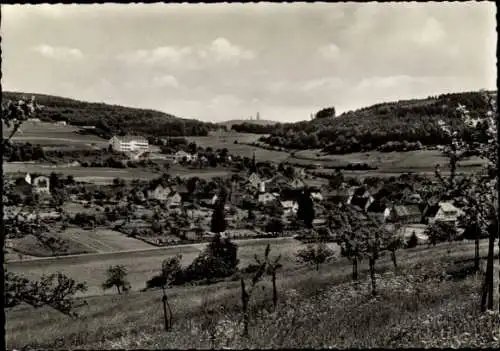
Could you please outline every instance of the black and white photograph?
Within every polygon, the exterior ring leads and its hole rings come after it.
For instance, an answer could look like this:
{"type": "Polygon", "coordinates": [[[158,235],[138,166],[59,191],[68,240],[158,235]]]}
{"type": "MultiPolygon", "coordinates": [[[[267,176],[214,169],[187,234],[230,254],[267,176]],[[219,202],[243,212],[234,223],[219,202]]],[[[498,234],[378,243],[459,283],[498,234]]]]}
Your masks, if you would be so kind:
{"type": "Polygon", "coordinates": [[[1,203],[0,207],[4,292],[4,350],[223,349],[500,348],[500,244],[498,216],[497,7],[492,1],[428,2],[340,2],[1,4],[1,203]]]}

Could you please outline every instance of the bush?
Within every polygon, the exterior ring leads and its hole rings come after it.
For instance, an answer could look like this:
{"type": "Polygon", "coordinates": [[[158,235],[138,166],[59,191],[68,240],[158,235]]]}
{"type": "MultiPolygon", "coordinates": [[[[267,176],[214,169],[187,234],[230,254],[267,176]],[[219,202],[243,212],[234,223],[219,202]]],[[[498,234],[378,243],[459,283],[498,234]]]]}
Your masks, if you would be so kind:
{"type": "Polygon", "coordinates": [[[417,246],[418,244],[418,239],[415,232],[413,232],[408,241],[406,244],[406,247],[409,248],[413,248],[417,246]]]}

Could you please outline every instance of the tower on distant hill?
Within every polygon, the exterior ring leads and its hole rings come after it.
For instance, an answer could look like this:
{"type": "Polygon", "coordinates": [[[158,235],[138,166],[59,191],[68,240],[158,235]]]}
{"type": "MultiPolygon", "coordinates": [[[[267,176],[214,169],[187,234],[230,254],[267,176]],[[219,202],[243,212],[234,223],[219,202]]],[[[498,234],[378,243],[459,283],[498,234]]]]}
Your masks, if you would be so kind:
{"type": "Polygon", "coordinates": [[[258,111],[256,115],[256,120],[259,121],[260,119],[260,115],[258,111]]]}

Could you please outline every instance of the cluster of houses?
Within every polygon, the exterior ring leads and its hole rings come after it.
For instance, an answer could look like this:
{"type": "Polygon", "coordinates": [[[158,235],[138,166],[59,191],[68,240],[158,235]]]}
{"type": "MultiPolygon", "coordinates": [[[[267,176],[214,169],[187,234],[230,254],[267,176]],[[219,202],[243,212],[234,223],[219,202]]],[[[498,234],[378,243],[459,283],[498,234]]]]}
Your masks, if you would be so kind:
{"type": "MultiPolygon", "coordinates": [[[[122,152],[130,156],[131,159],[138,159],[147,155],[152,151],[148,141],[145,137],[141,136],[125,135],[127,136],[113,136],[109,141],[109,148],[114,151],[118,152],[122,152]]],[[[184,162],[189,163],[199,161],[202,163],[208,163],[208,159],[203,155],[199,157],[196,153],[192,154],[182,150],[181,150],[169,155],[165,155],[163,158],[174,163],[179,163],[184,162]]],[[[230,157],[228,157],[229,161],[230,157]]]]}
{"type": "Polygon", "coordinates": [[[419,194],[408,192],[401,204],[395,204],[384,201],[380,196],[378,200],[375,199],[376,193],[375,189],[369,189],[365,186],[355,187],[350,187],[344,186],[337,190],[329,193],[325,197],[330,200],[339,204],[343,203],[357,206],[366,212],[378,214],[384,222],[389,222],[407,224],[432,224],[436,222],[445,222],[456,225],[459,217],[463,214],[463,211],[455,206],[452,202],[446,201],[439,201],[435,198],[424,202],[419,194]]]}
{"type": "Polygon", "coordinates": [[[42,175],[38,176],[31,176],[28,172],[25,177],[17,179],[15,183],[14,189],[14,193],[21,196],[25,196],[33,194],[46,195],[50,195],[50,178],[42,175]]]}

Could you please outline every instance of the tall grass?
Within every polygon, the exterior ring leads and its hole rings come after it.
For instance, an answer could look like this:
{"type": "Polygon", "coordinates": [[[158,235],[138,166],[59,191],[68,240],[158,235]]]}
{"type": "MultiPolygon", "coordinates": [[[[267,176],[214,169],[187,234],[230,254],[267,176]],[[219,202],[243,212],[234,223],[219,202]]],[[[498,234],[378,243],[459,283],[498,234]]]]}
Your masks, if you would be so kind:
{"type": "MultiPolygon", "coordinates": [[[[389,257],[383,257],[377,265],[378,297],[371,299],[367,280],[350,283],[350,263],[343,259],[324,265],[319,273],[310,269],[288,266],[278,277],[279,304],[277,311],[273,313],[271,283],[266,280],[251,298],[249,338],[240,337],[241,318],[240,285],[238,281],[227,281],[209,286],[176,287],[169,290],[169,300],[172,306],[174,326],[170,332],[164,333],[160,291],[134,292],[124,295],[87,297],[88,305],[79,309],[81,318],[72,320],[45,307],[36,311],[28,307],[21,306],[7,312],[6,339],[8,348],[22,348],[26,346],[39,349],[67,348],[191,348],[232,347],[236,348],[287,347],[373,347],[401,347],[419,345],[452,345],[454,337],[458,337],[461,345],[496,345],[494,340],[484,331],[485,327],[499,327],[497,316],[477,316],[479,278],[470,277],[464,280],[450,280],[445,277],[454,272],[454,265],[468,265],[467,261],[454,263],[464,259],[473,258],[473,245],[465,243],[451,243],[429,248],[423,247],[398,252],[400,275],[391,274],[393,268],[389,257]],[[480,326],[472,327],[476,318],[480,326]],[[443,337],[440,330],[448,330],[443,337]],[[465,323],[469,316],[473,321],[465,323]]],[[[361,278],[368,272],[364,261],[359,268],[361,278]]]]}

